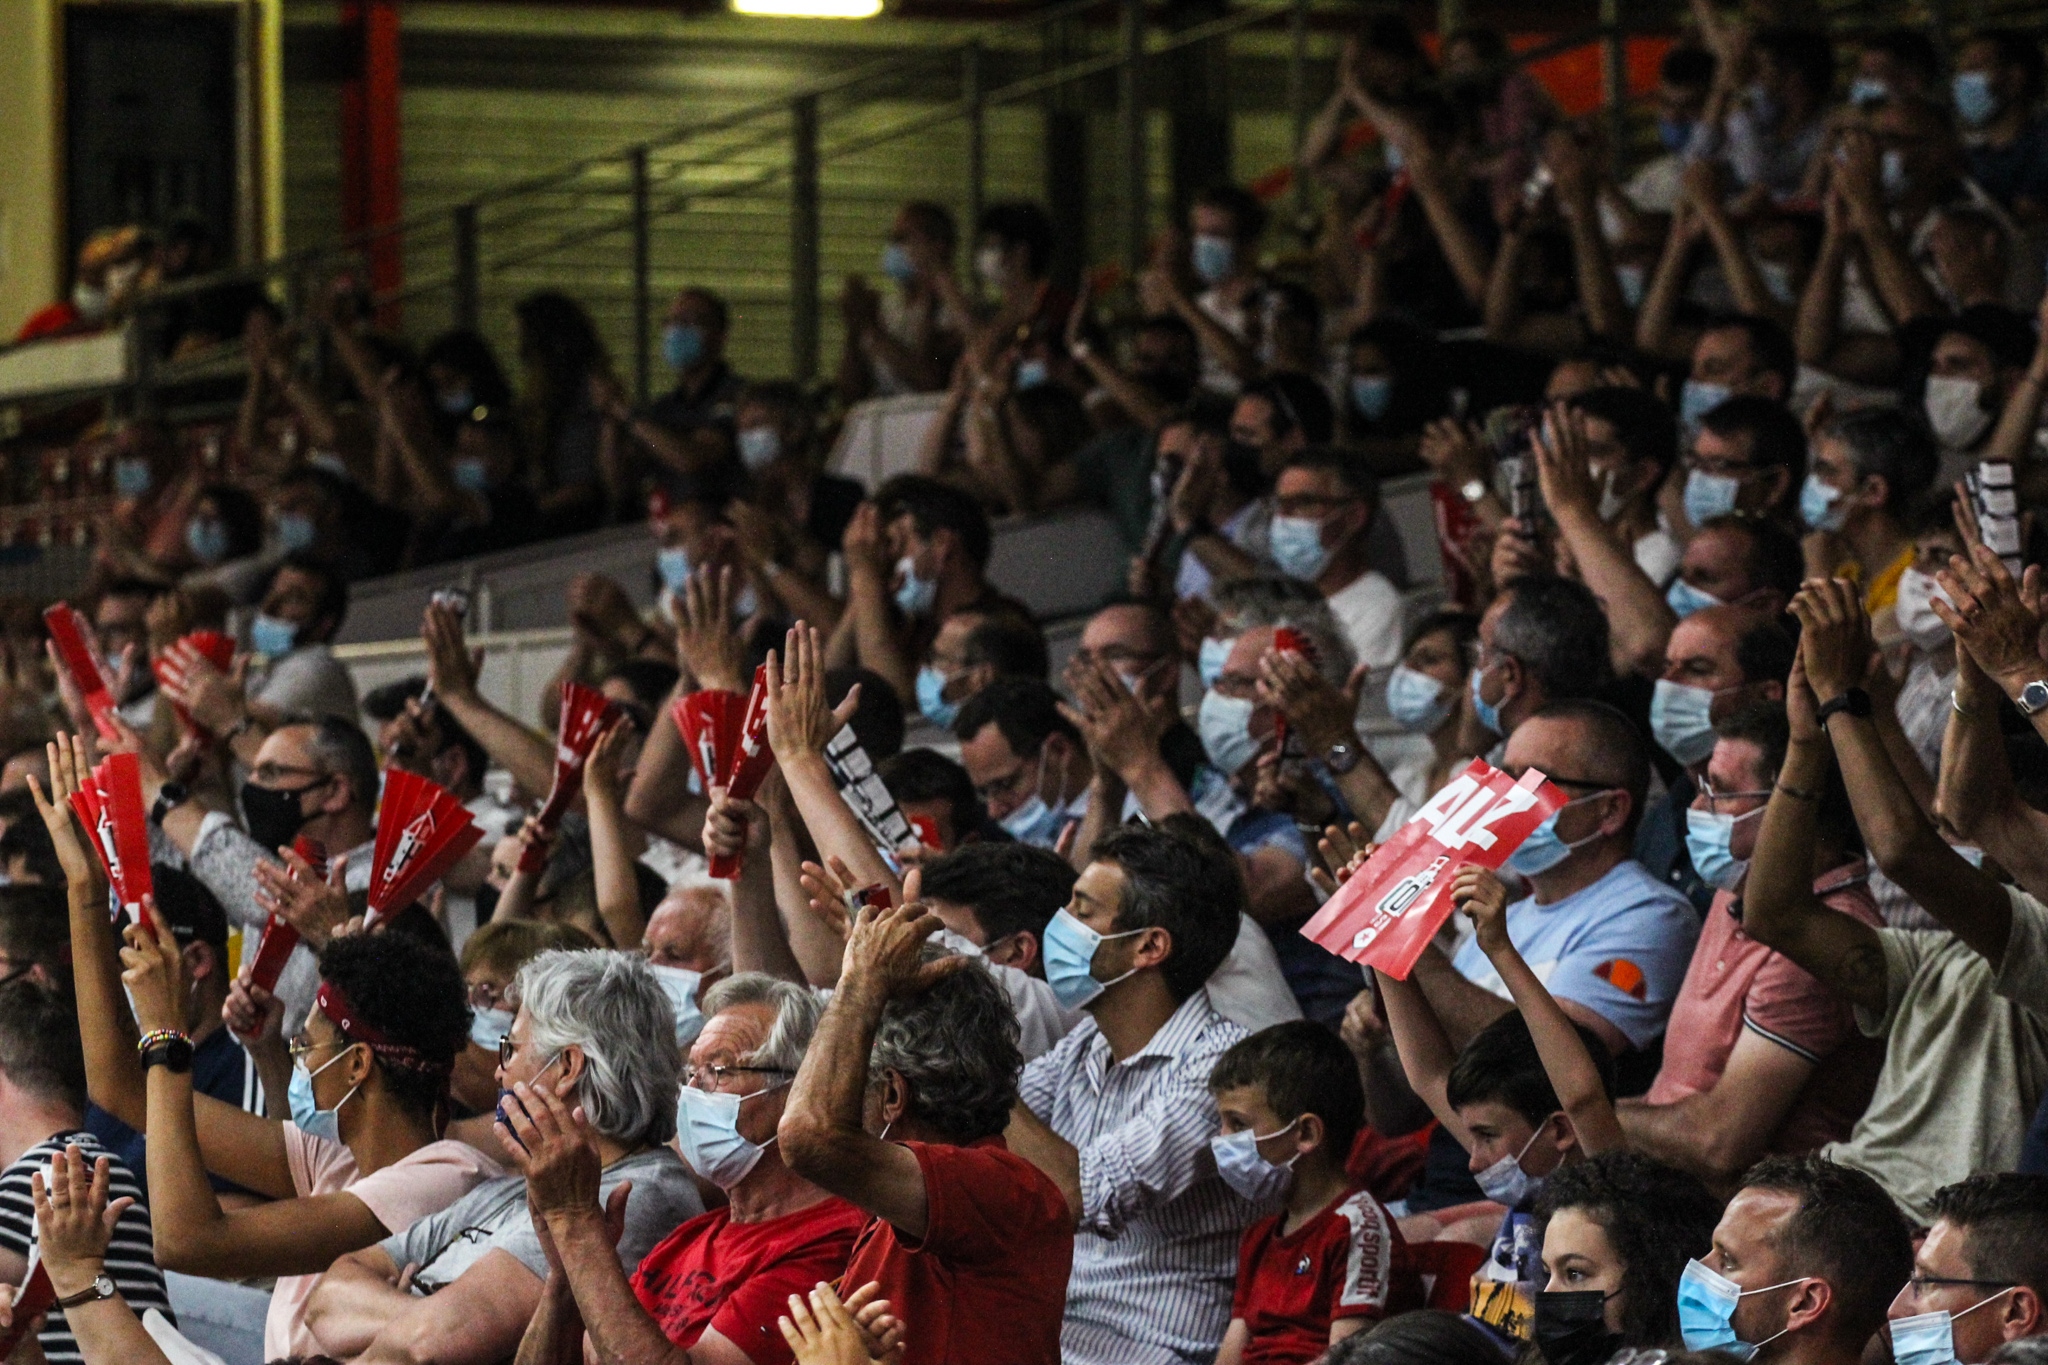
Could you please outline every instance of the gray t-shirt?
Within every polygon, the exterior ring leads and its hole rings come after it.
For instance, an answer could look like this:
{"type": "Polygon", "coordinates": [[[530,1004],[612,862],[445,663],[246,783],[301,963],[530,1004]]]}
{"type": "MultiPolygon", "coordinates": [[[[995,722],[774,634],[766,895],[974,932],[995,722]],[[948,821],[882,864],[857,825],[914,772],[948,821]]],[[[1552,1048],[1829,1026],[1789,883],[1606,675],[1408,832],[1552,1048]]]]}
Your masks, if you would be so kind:
{"type": "MultiPolygon", "coordinates": [[[[506,1251],[542,1280],[547,1274],[546,1260],[531,1221],[522,1176],[508,1176],[486,1181],[441,1212],[420,1219],[379,1244],[396,1266],[418,1265],[412,1284],[415,1293],[428,1294],[447,1286],[491,1250],[506,1251]]],[[[624,1266],[632,1268],[680,1223],[704,1212],[701,1199],[684,1163],[666,1145],[619,1160],[602,1173],[599,1195],[601,1205],[621,1182],[631,1181],[624,1231],[617,1251],[624,1266]]]]}
{"type": "Polygon", "coordinates": [[[1978,1171],[2010,1171],[2016,1166],[2025,1129],[2048,1085],[2048,906],[2023,891],[2008,887],[2014,920],[2002,962],[1995,967],[1948,931],[1879,930],[1887,967],[1887,1007],[1881,1015],[1858,1008],[1856,1021],[1868,1036],[1888,1036],[1884,1064],[1869,1106],[1847,1141],[1822,1149],[1825,1156],[1874,1176],[1917,1224],[1929,1225],[1933,1192],[1978,1171]]]}

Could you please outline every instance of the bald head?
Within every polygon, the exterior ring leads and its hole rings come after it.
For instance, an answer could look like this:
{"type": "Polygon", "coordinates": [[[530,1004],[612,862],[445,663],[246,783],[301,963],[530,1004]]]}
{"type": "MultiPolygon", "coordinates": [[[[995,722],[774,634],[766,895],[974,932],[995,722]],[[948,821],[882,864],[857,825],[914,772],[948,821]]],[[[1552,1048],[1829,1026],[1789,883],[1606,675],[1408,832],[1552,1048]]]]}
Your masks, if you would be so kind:
{"type": "Polygon", "coordinates": [[[718,888],[703,886],[672,887],[648,920],[642,941],[651,964],[688,969],[708,975],[731,964],[731,912],[725,896],[718,888]]]}
{"type": "MultiPolygon", "coordinates": [[[[1553,777],[1619,789],[1630,794],[1630,809],[1623,832],[1632,832],[1644,804],[1649,772],[1649,747],[1632,722],[1618,710],[1602,702],[1577,700],[1549,704],[1517,727],[1510,738],[1503,761],[1514,771],[1534,767],[1553,777]]],[[[1586,788],[1576,785],[1565,788],[1569,797],[1581,796],[1586,788]]]]}

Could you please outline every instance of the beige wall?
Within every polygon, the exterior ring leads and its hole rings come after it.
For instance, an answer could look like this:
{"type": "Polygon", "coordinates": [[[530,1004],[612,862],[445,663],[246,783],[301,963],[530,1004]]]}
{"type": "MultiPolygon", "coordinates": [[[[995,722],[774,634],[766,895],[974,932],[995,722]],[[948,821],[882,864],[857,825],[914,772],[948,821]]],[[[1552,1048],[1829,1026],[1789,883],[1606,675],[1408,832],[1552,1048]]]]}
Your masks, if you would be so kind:
{"type": "Polygon", "coordinates": [[[0,0],[0,92],[0,200],[0,335],[11,336],[29,314],[52,299],[62,277],[58,258],[62,234],[59,185],[60,129],[56,113],[58,64],[55,51],[57,0],[0,0]]]}

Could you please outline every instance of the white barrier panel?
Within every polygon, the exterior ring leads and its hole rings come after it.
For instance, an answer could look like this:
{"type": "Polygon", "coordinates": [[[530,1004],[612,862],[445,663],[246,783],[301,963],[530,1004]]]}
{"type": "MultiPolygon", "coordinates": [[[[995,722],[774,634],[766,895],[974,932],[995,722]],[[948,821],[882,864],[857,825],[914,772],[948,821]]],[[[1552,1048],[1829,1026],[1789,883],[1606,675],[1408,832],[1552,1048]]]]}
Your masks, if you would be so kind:
{"type": "Polygon", "coordinates": [[[91,335],[41,341],[0,351],[0,401],[112,387],[128,380],[129,340],[127,327],[91,335]]]}
{"type": "Polygon", "coordinates": [[[894,475],[916,472],[921,445],[946,396],[936,392],[862,401],[848,410],[827,466],[831,471],[859,481],[872,490],[894,475]]]}
{"type": "MultiPolygon", "coordinates": [[[[469,647],[486,651],[478,685],[484,697],[523,725],[538,727],[542,689],[561,667],[570,649],[572,630],[554,629],[475,635],[470,638],[469,647]]],[[[335,646],[334,654],[349,667],[361,695],[386,684],[427,673],[424,643],[415,635],[409,638],[335,646]]]]}

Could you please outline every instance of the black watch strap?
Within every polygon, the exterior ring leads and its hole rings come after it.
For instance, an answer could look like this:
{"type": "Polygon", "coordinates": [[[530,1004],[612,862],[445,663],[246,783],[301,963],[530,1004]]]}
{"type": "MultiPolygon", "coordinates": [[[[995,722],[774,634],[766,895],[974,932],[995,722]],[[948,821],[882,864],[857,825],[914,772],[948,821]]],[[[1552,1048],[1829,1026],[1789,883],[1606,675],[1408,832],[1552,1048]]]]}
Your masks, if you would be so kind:
{"type": "Polygon", "coordinates": [[[158,796],[152,807],[149,817],[150,823],[160,826],[168,812],[190,799],[190,792],[184,784],[174,781],[167,781],[160,788],[158,796]]]}
{"type": "Polygon", "coordinates": [[[1867,718],[1872,714],[1873,706],[1870,696],[1863,688],[1851,687],[1838,696],[1823,703],[1818,709],[1818,720],[1824,729],[1830,717],[1841,712],[1859,718],[1867,718]]]}

